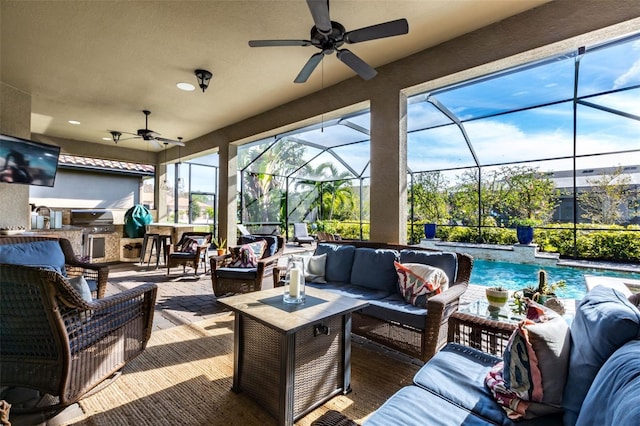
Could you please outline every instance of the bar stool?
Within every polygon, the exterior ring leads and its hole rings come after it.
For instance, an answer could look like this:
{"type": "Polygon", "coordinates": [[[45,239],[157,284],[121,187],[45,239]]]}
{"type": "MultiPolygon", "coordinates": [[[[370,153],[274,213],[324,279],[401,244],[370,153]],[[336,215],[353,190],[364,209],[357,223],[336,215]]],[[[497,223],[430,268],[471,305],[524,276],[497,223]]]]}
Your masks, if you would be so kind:
{"type": "Polygon", "coordinates": [[[167,261],[168,249],[168,245],[171,245],[172,241],[171,235],[151,234],[150,238],[152,242],[151,243],[150,253],[148,261],[147,266],[151,266],[150,265],[151,258],[155,247],[156,255],[156,269],[158,268],[159,264],[160,257],[162,256],[164,265],[167,261]]]}
{"type": "MultiPolygon", "coordinates": [[[[146,253],[149,239],[151,239],[153,242],[155,237],[159,235],[158,233],[153,233],[145,232],[144,237],[141,248],[141,253],[139,262],[141,266],[145,263],[146,253]]],[[[151,251],[149,255],[149,261],[151,258],[151,251]]],[[[153,244],[152,247],[153,249],[153,244]]]]}

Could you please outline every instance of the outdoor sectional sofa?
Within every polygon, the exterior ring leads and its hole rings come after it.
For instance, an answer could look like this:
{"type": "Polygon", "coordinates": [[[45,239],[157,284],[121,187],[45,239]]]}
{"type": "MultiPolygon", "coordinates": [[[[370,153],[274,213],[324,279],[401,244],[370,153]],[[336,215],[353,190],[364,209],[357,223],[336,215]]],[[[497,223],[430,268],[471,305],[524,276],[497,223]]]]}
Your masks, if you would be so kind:
{"type": "MultiPolygon", "coordinates": [[[[413,246],[358,241],[337,241],[330,243],[318,243],[314,255],[326,254],[325,275],[326,283],[307,282],[306,285],[333,292],[346,296],[368,301],[370,305],[352,315],[352,332],[425,361],[431,358],[446,342],[449,316],[458,309],[459,299],[467,288],[473,264],[473,258],[466,254],[442,252],[413,246]],[[420,263],[437,267],[445,271],[449,279],[449,288],[440,294],[429,298],[425,308],[405,302],[398,289],[398,277],[393,261],[404,263],[420,263]]],[[[274,286],[279,286],[285,270],[281,267],[274,269],[274,286]]]]}
{"type": "MultiPolygon", "coordinates": [[[[364,422],[365,426],[461,425],[546,426],[600,426],[609,425],[624,426],[637,425],[640,418],[640,311],[619,292],[613,289],[600,286],[590,291],[580,304],[569,330],[567,364],[564,377],[551,377],[556,381],[561,380],[564,392],[560,397],[561,405],[556,413],[514,422],[508,418],[504,410],[497,404],[485,383],[485,378],[492,367],[503,359],[451,342],[417,372],[411,385],[403,387],[393,395],[364,422]]],[[[545,388],[549,378],[543,375],[542,382],[545,388]]]]}

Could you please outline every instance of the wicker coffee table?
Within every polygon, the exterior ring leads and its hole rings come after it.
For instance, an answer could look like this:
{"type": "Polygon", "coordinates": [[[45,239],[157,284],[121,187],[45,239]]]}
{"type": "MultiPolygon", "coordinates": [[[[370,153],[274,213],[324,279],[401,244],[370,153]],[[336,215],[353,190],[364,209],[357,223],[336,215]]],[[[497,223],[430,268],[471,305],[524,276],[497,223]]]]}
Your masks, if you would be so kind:
{"type": "Polygon", "coordinates": [[[287,426],[337,394],[350,392],[351,313],[366,306],[366,302],[307,287],[305,304],[298,305],[285,304],[282,300],[283,288],[277,288],[237,295],[217,300],[223,305],[235,312],[234,335],[234,364],[233,391],[246,393],[278,419],[278,423],[287,426]]]}
{"type": "Polygon", "coordinates": [[[449,316],[448,341],[463,344],[497,356],[501,356],[512,333],[523,316],[513,314],[508,306],[496,313],[489,311],[487,300],[477,300],[449,316]]]}

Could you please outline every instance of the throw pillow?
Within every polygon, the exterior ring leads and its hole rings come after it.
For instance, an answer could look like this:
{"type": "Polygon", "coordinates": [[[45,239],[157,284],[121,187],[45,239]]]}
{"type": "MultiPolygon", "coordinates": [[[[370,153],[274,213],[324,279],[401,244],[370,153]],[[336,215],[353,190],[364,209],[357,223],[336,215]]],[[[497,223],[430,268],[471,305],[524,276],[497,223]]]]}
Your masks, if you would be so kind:
{"type": "Polygon", "coordinates": [[[246,244],[239,247],[235,247],[231,248],[232,258],[228,266],[234,268],[253,268],[257,267],[257,259],[255,255],[254,251],[250,244],[246,244]]]}
{"type": "Polygon", "coordinates": [[[399,291],[406,302],[419,307],[426,307],[427,299],[433,295],[439,294],[448,288],[449,281],[447,276],[443,270],[432,266],[418,263],[403,263],[394,262],[398,278],[398,285],[399,291]]]}
{"type": "Polygon", "coordinates": [[[180,252],[185,253],[195,253],[197,250],[198,245],[198,241],[195,239],[190,237],[186,237],[182,245],[179,249],[180,252]]]}
{"type": "Polygon", "coordinates": [[[305,274],[305,280],[308,282],[322,283],[326,283],[325,274],[327,254],[325,253],[320,255],[304,256],[302,258],[304,262],[305,274]]]}
{"type": "Polygon", "coordinates": [[[92,297],[90,288],[87,282],[83,276],[78,276],[69,279],[69,282],[74,289],[79,293],[83,300],[87,302],[92,302],[92,297]]]}
{"type": "Polygon", "coordinates": [[[550,414],[562,412],[563,395],[567,377],[570,346],[569,327],[564,319],[553,311],[534,302],[529,302],[526,319],[521,321],[511,336],[503,355],[503,360],[491,369],[485,380],[494,397],[512,420],[528,419],[550,414]]]}
{"type": "Polygon", "coordinates": [[[251,243],[245,244],[249,246],[250,246],[253,251],[254,254],[256,259],[258,259],[258,260],[262,258],[267,248],[267,242],[264,240],[258,240],[256,241],[251,243]]]}

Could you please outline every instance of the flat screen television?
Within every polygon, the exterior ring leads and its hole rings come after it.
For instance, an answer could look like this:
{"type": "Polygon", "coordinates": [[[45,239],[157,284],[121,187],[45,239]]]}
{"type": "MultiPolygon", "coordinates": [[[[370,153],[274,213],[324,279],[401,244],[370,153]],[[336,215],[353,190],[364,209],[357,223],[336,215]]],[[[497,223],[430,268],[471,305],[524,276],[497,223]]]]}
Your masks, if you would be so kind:
{"type": "Polygon", "coordinates": [[[55,182],[58,164],[58,159],[60,152],[60,147],[41,143],[6,135],[0,134],[0,182],[53,187],[55,182]]]}

